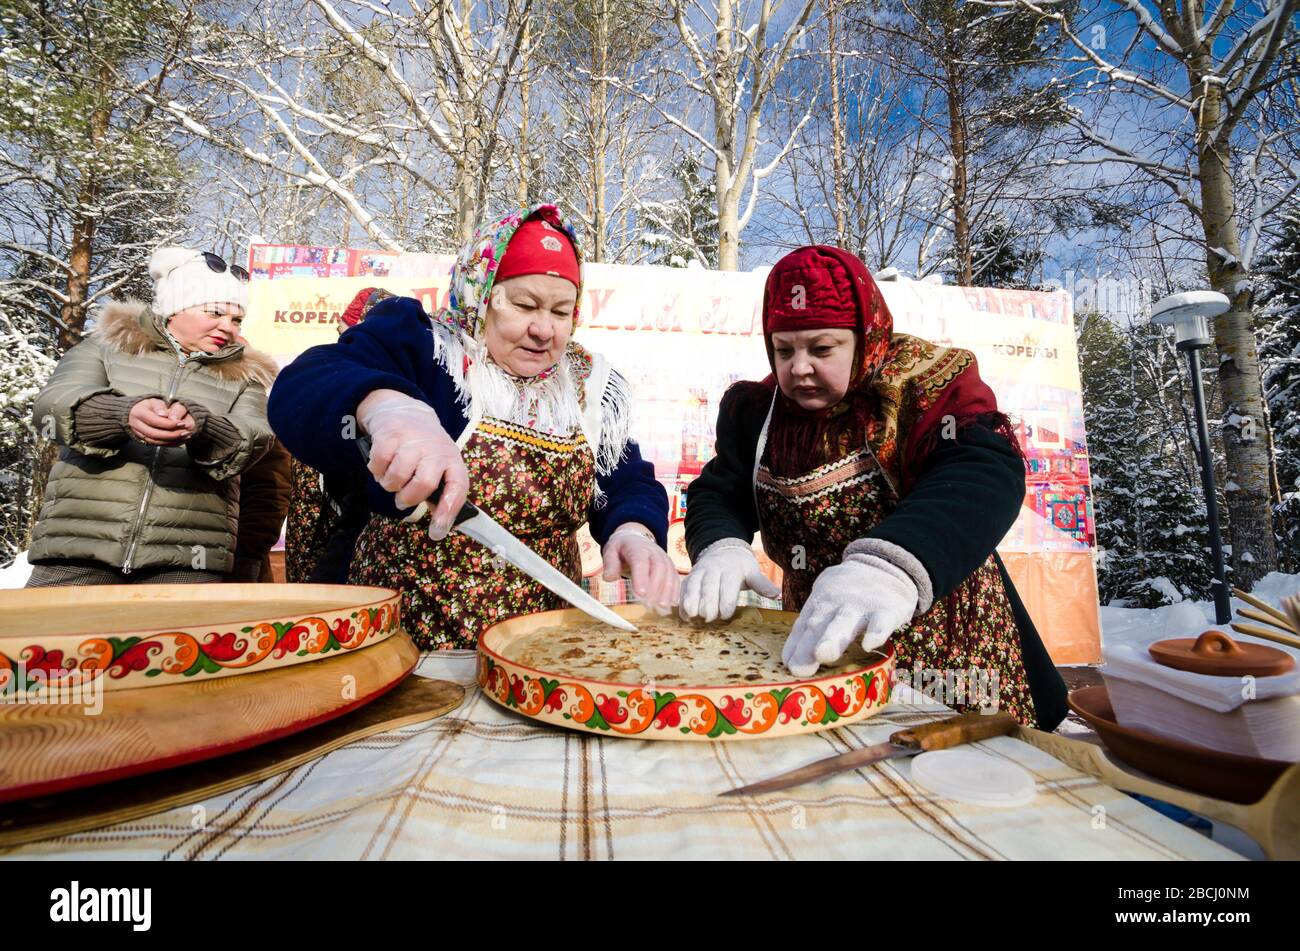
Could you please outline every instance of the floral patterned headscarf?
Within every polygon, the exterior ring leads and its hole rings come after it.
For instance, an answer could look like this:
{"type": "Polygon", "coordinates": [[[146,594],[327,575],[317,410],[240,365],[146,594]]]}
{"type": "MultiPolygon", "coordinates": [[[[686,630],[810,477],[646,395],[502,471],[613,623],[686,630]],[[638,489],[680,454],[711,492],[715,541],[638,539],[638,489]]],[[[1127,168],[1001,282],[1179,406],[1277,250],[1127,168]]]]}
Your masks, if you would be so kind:
{"type": "MultiPolygon", "coordinates": [[[[581,256],[576,236],[551,202],[517,210],[481,228],[461,250],[451,272],[448,305],[433,315],[436,359],[446,368],[468,413],[503,419],[547,433],[568,434],[582,427],[596,456],[597,473],[608,474],[617,466],[628,441],[632,398],[627,382],[602,361],[590,414],[587,395],[596,367],[596,357],[570,337],[560,361],[533,377],[518,377],[496,364],[488,351],[485,336],[487,310],[497,271],[512,237],[526,220],[538,217],[568,237],[580,262],[581,256]]],[[[575,329],[578,324],[582,286],[579,281],[573,316],[575,329]]]]}
{"type": "MultiPolygon", "coordinates": [[[[538,217],[568,235],[580,263],[582,256],[575,232],[561,217],[555,204],[543,203],[529,208],[521,208],[492,223],[480,227],[468,243],[461,248],[451,273],[448,305],[433,316],[435,320],[454,328],[478,342],[482,342],[488,305],[497,270],[512,237],[526,219],[538,217]]],[[[576,303],[573,313],[574,327],[578,326],[579,314],[576,303]]],[[[577,301],[581,302],[582,286],[580,282],[577,292],[577,301]]]]}

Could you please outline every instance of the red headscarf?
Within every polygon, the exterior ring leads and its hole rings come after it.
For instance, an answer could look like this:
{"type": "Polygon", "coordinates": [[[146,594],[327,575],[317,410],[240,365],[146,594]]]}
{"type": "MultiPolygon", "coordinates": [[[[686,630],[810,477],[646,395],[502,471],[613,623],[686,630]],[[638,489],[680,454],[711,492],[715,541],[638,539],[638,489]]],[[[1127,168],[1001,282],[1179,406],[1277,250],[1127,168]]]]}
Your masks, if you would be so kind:
{"type": "Polygon", "coordinates": [[[768,439],[769,457],[774,473],[785,476],[807,471],[822,463],[843,444],[863,442],[878,400],[867,384],[886,357],[892,337],[893,319],[875,282],[861,260],[843,249],[821,245],[801,247],[781,258],[772,269],[765,284],[762,315],[766,350],[774,373],[762,382],[769,393],[776,392],[776,407],[768,439]],[[773,333],[826,328],[853,329],[856,337],[855,365],[845,397],[832,408],[808,412],[778,390],[772,339],[773,333]]]}
{"type": "Polygon", "coordinates": [[[770,364],[775,368],[771,340],[772,333],[829,328],[854,330],[858,336],[858,359],[851,386],[870,376],[883,360],[892,336],[893,320],[878,287],[865,266],[855,255],[838,248],[827,246],[806,246],[793,251],[778,261],[769,274],[765,285],[763,305],[763,327],[770,364]]]}
{"type": "Polygon", "coordinates": [[[567,279],[576,286],[580,286],[580,266],[574,246],[564,231],[554,227],[541,216],[526,219],[514,233],[498,266],[494,278],[496,283],[521,275],[546,274],[567,279]]]}
{"type": "Polygon", "coordinates": [[[773,373],[761,385],[769,401],[775,392],[775,405],[768,440],[767,463],[779,477],[805,473],[903,425],[901,455],[898,459],[901,488],[906,492],[935,445],[942,422],[950,416],[958,429],[977,423],[998,431],[1019,451],[1013,425],[997,408],[996,397],[980,377],[973,363],[946,383],[940,390],[911,408],[920,414],[902,421],[885,414],[897,414],[899,406],[882,407],[876,378],[895,341],[892,317],[880,291],[864,264],[850,252],[827,246],[804,246],[784,256],[772,269],[765,286],[763,308],[765,343],[773,373]],[[771,335],[777,332],[827,328],[852,328],[856,335],[855,367],[845,396],[837,405],[818,411],[807,411],[781,393],[777,384],[771,335]]]}

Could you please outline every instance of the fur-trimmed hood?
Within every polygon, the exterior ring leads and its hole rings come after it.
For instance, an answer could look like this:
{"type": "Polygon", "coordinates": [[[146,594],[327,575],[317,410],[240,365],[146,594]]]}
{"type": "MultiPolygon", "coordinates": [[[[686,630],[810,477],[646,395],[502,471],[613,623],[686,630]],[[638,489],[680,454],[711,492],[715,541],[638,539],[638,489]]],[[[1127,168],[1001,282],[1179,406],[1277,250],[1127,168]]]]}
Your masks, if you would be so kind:
{"type": "MultiPolygon", "coordinates": [[[[93,334],[105,344],[125,354],[140,355],[156,350],[168,351],[169,344],[148,305],[136,300],[109,301],[99,312],[93,334]]],[[[259,383],[269,392],[278,372],[278,365],[269,355],[238,343],[231,343],[212,354],[204,354],[197,357],[209,370],[224,380],[259,383]]]]}

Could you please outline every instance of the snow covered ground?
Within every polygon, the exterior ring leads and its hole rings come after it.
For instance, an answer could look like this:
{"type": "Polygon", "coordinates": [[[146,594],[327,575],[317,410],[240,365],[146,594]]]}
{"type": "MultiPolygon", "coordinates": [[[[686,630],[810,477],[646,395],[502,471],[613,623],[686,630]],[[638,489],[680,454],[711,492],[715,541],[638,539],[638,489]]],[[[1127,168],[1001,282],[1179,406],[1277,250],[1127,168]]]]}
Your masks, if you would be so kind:
{"type": "Polygon", "coordinates": [[[27,562],[26,552],[19,554],[11,566],[0,568],[0,588],[19,588],[25,585],[31,571],[31,567],[27,562]]]}
{"type": "MultiPolygon", "coordinates": [[[[1153,609],[1131,608],[1107,605],[1100,608],[1103,636],[1103,646],[1120,642],[1145,643],[1166,637],[1191,636],[1212,628],[1221,630],[1242,641],[1263,643],[1289,651],[1300,661],[1300,650],[1289,649],[1273,642],[1233,632],[1229,626],[1214,624],[1214,605],[1212,601],[1183,601],[1179,603],[1153,609]]],[[[1266,576],[1257,583],[1252,593],[1257,598],[1278,607],[1283,597],[1300,594],[1300,575],[1275,572],[1266,576]]],[[[1234,597],[1232,601],[1234,616],[1237,609],[1248,605],[1234,597]]]]}

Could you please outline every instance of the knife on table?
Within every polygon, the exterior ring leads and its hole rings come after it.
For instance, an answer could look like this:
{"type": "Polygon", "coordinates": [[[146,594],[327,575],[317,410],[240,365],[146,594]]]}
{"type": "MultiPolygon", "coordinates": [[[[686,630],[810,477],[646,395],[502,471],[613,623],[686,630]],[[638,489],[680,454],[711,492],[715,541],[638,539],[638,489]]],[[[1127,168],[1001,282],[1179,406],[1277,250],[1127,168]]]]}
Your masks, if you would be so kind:
{"type": "MultiPolygon", "coordinates": [[[[636,632],[638,628],[596,599],[489,516],[467,500],[454,517],[452,528],[472,538],[584,613],[609,625],[628,632],[636,632]]],[[[364,459],[369,460],[371,441],[368,436],[360,436],[356,441],[364,459]]],[[[428,506],[435,506],[441,492],[441,486],[427,502],[428,506]]]]}
{"type": "Polygon", "coordinates": [[[1002,712],[994,714],[967,713],[895,732],[886,742],[826,758],[756,783],[719,793],[723,797],[769,793],[808,783],[834,774],[859,768],[894,758],[911,756],[922,752],[944,749],[1014,732],[1018,725],[1016,719],[1009,713],[1002,712]]]}

